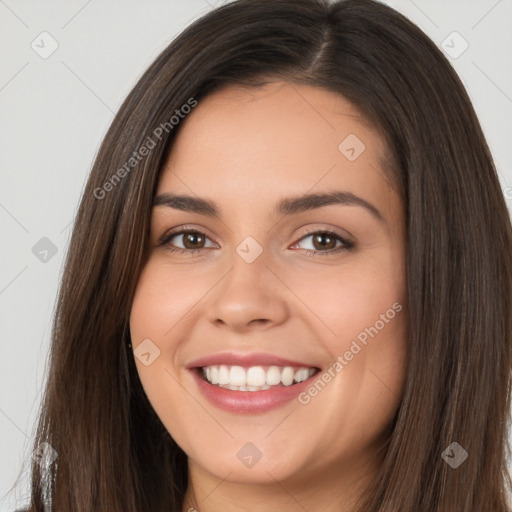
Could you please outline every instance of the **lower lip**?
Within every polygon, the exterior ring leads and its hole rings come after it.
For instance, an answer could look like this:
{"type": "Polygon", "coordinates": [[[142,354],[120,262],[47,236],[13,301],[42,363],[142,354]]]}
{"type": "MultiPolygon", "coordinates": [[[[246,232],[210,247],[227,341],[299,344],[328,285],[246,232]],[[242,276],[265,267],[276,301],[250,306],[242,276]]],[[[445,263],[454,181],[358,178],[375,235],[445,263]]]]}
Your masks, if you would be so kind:
{"type": "Polygon", "coordinates": [[[229,412],[245,414],[253,414],[262,413],[277,408],[294,399],[310,385],[312,380],[316,379],[318,372],[314,374],[304,381],[289,386],[275,387],[266,390],[258,391],[239,391],[231,390],[214,385],[201,378],[199,373],[203,370],[195,368],[190,370],[200,390],[209,401],[214,405],[229,412]]]}

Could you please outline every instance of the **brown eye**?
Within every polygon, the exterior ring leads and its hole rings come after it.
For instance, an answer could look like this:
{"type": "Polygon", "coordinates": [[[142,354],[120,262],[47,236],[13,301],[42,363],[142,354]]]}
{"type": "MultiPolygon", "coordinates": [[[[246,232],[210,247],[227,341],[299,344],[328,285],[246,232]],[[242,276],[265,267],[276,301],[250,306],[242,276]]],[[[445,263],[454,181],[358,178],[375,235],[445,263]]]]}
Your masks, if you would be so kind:
{"type": "Polygon", "coordinates": [[[190,249],[203,248],[205,241],[204,235],[198,232],[184,232],[187,233],[183,235],[183,243],[186,249],[190,249]]]}
{"type": "Polygon", "coordinates": [[[167,235],[161,240],[160,245],[165,247],[172,252],[191,253],[195,253],[207,248],[215,246],[211,242],[209,246],[205,245],[209,239],[204,233],[196,230],[186,229],[181,229],[183,230],[173,232],[167,235]]]}
{"type": "Polygon", "coordinates": [[[334,249],[336,246],[336,237],[331,236],[327,233],[317,234],[313,235],[313,244],[316,249],[334,249]]]}
{"type": "Polygon", "coordinates": [[[305,249],[307,255],[331,255],[340,251],[346,251],[354,248],[355,244],[346,240],[336,233],[328,231],[315,231],[304,236],[293,246],[304,249],[305,249]],[[302,244],[306,239],[311,239],[310,247],[300,247],[299,244],[302,244]]]}

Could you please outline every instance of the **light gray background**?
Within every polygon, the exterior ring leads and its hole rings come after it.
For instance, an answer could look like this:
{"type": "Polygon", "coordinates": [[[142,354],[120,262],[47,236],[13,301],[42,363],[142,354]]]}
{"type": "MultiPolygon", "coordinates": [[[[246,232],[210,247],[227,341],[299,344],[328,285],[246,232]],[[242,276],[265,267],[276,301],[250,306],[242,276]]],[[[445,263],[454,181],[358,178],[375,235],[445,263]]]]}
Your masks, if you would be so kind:
{"type": "MultiPolygon", "coordinates": [[[[92,0],[54,1],[0,0],[0,141],[0,222],[2,237],[0,265],[0,511],[10,512],[27,501],[23,496],[23,479],[18,492],[7,495],[25,461],[30,459],[30,443],[38,410],[47,359],[52,316],[61,269],[80,195],[101,140],[117,109],[140,75],[164,47],[193,20],[221,2],[201,0],[92,0]],[[49,237],[58,252],[44,263],[31,250],[42,237],[49,237]],[[45,60],[31,47],[32,42],[40,53],[51,48],[51,38],[39,35],[46,30],[58,44],[57,50],[45,60]]],[[[455,55],[463,49],[463,40],[452,32],[457,31],[470,46],[460,55],[450,59],[468,90],[493,153],[508,206],[512,209],[512,58],[512,0],[393,0],[386,2],[413,20],[441,47],[455,55]]]]}

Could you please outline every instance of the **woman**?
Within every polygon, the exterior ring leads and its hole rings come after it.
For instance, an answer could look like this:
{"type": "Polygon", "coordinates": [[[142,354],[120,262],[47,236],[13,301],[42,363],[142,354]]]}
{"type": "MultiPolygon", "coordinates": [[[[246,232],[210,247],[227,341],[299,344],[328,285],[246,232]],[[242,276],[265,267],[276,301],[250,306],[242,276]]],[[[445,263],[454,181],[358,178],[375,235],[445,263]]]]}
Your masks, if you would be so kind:
{"type": "Polygon", "coordinates": [[[436,46],[411,22],[387,6],[368,0],[237,1],[218,8],[192,24],[150,66],[123,104],[101,146],[79,208],[60,291],[53,332],[50,371],[35,443],[30,511],[42,511],[46,500],[54,511],[326,510],[371,512],[406,511],[509,511],[510,478],[506,464],[510,400],[512,239],[510,220],[491,156],[471,103],[458,77],[436,46]]]}

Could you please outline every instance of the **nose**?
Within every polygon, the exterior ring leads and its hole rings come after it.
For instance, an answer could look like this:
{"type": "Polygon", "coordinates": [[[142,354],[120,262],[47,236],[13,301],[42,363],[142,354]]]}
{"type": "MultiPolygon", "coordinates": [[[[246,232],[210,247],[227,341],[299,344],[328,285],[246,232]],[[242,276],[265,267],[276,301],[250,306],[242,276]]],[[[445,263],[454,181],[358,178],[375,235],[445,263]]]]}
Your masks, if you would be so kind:
{"type": "Polygon", "coordinates": [[[211,293],[207,314],[208,320],[218,326],[241,333],[250,331],[254,329],[265,329],[284,323],[290,313],[286,302],[286,288],[268,267],[266,259],[262,254],[253,263],[248,263],[235,252],[231,268],[216,287],[216,293],[211,293]]]}

